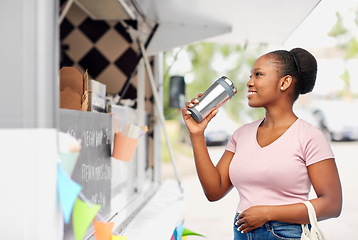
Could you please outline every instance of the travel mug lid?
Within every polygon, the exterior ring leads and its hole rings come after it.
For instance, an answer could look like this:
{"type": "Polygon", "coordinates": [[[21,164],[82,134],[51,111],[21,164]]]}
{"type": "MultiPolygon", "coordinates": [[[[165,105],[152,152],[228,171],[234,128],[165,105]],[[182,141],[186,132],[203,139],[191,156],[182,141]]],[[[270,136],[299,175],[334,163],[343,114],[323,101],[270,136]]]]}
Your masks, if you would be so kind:
{"type": "Polygon", "coordinates": [[[217,80],[215,81],[218,83],[223,87],[224,87],[224,88],[229,95],[230,96],[230,100],[237,92],[237,89],[231,80],[225,76],[223,76],[217,80]]]}
{"type": "Polygon", "coordinates": [[[191,112],[191,116],[195,121],[199,123],[200,122],[203,120],[203,117],[201,113],[195,108],[190,108],[187,110],[191,112]]]}

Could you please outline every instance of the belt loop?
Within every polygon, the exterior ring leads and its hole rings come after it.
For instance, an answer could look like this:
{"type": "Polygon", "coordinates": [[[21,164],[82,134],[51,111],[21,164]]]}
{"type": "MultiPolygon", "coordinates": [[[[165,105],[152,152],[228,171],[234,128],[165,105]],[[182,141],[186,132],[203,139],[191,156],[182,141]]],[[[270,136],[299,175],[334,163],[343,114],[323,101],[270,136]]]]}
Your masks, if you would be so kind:
{"type": "Polygon", "coordinates": [[[271,227],[270,222],[266,222],[265,225],[267,231],[271,231],[271,227]]]}

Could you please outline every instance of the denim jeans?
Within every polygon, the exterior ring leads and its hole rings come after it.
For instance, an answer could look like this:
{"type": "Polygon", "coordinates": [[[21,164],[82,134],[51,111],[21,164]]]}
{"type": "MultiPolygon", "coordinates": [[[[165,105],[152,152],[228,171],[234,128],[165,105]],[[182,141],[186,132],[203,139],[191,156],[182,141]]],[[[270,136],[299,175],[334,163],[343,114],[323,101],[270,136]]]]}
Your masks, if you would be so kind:
{"type": "Polygon", "coordinates": [[[236,224],[238,213],[236,213],[234,221],[234,240],[297,240],[301,238],[302,230],[301,225],[299,224],[288,223],[276,221],[270,221],[259,227],[247,233],[242,233],[236,228],[240,227],[236,224]]]}

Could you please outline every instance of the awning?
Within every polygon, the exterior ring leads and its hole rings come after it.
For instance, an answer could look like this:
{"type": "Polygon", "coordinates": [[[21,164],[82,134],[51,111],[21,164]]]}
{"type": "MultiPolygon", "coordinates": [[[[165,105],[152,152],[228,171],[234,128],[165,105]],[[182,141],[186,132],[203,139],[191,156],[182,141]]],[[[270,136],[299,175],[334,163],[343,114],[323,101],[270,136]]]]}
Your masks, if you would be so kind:
{"type": "Polygon", "coordinates": [[[105,0],[101,1],[97,0],[86,1],[82,0],[75,0],[93,19],[122,20],[128,19],[135,20],[139,20],[142,30],[147,28],[147,36],[157,23],[159,27],[156,30],[147,49],[148,54],[153,54],[157,52],[171,49],[176,47],[201,41],[206,41],[230,43],[259,43],[281,45],[304,20],[321,0],[211,0],[105,0]]]}
{"type": "Polygon", "coordinates": [[[319,0],[239,0],[141,0],[137,0],[141,10],[148,19],[159,24],[159,26],[148,48],[148,53],[153,53],[192,43],[203,40],[208,41],[230,43],[251,43],[282,44],[303,21],[316,6],[319,2],[319,0]]]}

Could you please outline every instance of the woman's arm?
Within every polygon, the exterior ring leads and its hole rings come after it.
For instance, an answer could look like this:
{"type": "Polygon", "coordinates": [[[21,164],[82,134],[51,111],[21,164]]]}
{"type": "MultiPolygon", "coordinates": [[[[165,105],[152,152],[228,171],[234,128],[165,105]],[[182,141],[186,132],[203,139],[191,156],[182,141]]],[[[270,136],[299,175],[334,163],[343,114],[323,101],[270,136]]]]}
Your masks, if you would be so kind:
{"type": "MultiPolygon", "coordinates": [[[[205,140],[204,133],[207,125],[210,121],[216,114],[218,110],[213,110],[202,122],[198,123],[193,119],[187,111],[189,107],[191,107],[198,102],[194,98],[191,103],[187,103],[187,107],[182,110],[183,118],[187,127],[189,131],[193,149],[196,168],[198,176],[206,196],[209,201],[215,201],[220,199],[226,195],[232,188],[231,182],[229,178],[229,166],[234,153],[226,150],[217,165],[215,167],[210,158],[205,140]]],[[[197,95],[200,97],[202,94],[197,95]]]]}
{"type": "Polygon", "coordinates": [[[191,139],[193,148],[195,163],[198,176],[206,196],[209,201],[216,201],[220,199],[226,195],[233,187],[229,178],[229,166],[234,154],[235,153],[226,150],[215,168],[210,158],[206,145],[204,135],[201,135],[191,135],[191,139]]]}
{"type": "MultiPolygon", "coordinates": [[[[317,196],[317,198],[310,201],[314,207],[318,220],[322,220],[334,217],[338,217],[340,215],[342,204],[342,191],[338,171],[334,159],[328,159],[313,164],[307,167],[312,184],[317,196]]],[[[309,223],[308,212],[306,206],[301,203],[296,204],[275,206],[255,206],[248,209],[239,215],[239,220],[240,230],[246,233],[262,225],[268,221],[278,221],[302,224],[309,223]]]]}

